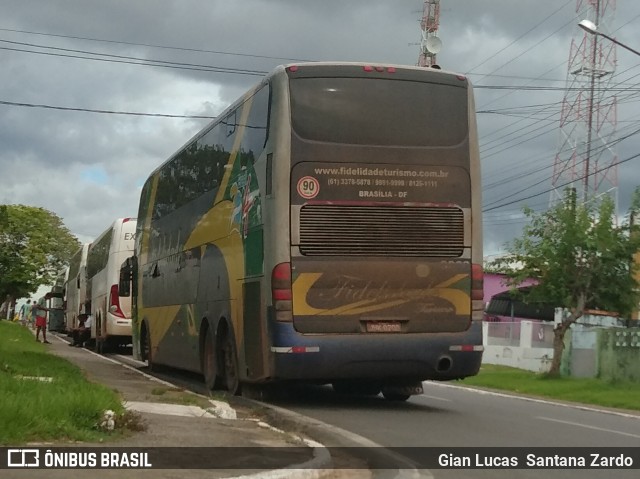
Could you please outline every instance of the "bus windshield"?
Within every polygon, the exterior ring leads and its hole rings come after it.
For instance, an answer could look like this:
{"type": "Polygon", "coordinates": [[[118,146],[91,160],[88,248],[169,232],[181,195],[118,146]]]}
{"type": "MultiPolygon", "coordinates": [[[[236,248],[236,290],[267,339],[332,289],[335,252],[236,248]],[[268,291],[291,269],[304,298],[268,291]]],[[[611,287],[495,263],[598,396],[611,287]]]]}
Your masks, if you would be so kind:
{"type": "Polygon", "coordinates": [[[304,139],[323,142],[362,145],[387,146],[431,147],[454,146],[465,140],[468,134],[467,92],[465,87],[446,84],[392,79],[370,78],[321,77],[292,79],[290,83],[292,126],[296,134],[304,139]]]}

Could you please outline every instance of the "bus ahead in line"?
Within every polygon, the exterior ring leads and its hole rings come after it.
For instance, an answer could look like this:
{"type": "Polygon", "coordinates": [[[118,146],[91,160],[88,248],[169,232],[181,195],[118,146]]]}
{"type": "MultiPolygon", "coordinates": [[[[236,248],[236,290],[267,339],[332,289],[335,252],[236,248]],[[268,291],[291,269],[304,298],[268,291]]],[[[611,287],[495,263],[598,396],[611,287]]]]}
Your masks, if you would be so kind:
{"type": "Polygon", "coordinates": [[[95,348],[97,352],[101,353],[107,350],[131,344],[131,296],[120,296],[119,291],[120,270],[123,262],[132,255],[135,243],[136,223],[136,218],[118,218],[104,232],[93,241],[88,249],[86,273],[87,277],[87,298],[90,303],[86,311],[93,315],[91,338],[95,343],[95,348]]]}
{"type": "Polygon", "coordinates": [[[87,300],[86,290],[87,286],[86,281],[86,272],[87,252],[91,243],[85,243],[74,253],[69,262],[67,277],[64,285],[65,297],[65,328],[69,335],[73,329],[79,326],[78,315],[84,313],[87,300]]]}
{"type": "Polygon", "coordinates": [[[237,393],[241,383],[292,381],[331,383],[337,391],[383,395],[390,400],[403,400],[422,391],[421,381],[462,378],[478,373],[482,354],[482,243],[480,167],[472,87],[465,76],[435,69],[352,63],[310,63],[279,67],[213,121],[150,175],[141,192],[132,275],[134,300],[133,333],[134,354],[151,365],[159,364],[202,373],[207,386],[237,393]]]}

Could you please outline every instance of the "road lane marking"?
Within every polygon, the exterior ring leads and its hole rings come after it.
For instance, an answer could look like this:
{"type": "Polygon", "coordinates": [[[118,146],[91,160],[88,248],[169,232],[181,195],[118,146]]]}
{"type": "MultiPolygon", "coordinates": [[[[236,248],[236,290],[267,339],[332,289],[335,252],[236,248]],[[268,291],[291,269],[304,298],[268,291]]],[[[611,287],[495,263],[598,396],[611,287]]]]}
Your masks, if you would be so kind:
{"type": "Polygon", "coordinates": [[[421,394],[420,397],[423,397],[436,400],[447,402],[454,402],[450,399],[424,394],[421,394]]]}
{"type": "Polygon", "coordinates": [[[592,426],[580,423],[557,419],[540,416],[538,416],[535,418],[547,421],[560,423],[595,430],[627,436],[636,438],[640,438],[640,435],[609,429],[592,426]]]}
{"type": "Polygon", "coordinates": [[[570,404],[535,398],[513,394],[502,393],[468,386],[448,384],[432,381],[426,381],[422,383],[424,387],[432,386],[446,388],[458,389],[473,393],[511,399],[515,399],[542,404],[557,406],[585,411],[614,415],[631,419],[640,420],[640,414],[633,414],[605,409],[600,409],[595,406],[587,406],[577,403],[570,404]]]}

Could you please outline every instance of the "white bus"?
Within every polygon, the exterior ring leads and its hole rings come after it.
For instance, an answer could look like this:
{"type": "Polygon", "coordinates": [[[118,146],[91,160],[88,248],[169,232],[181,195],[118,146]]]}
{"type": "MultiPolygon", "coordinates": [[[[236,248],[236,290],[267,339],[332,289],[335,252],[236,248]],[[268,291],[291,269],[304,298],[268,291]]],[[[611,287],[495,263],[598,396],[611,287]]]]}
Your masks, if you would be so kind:
{"type": "Polygon", "coordinates": [[[65,268],[60,271],[53,284],[50,291],[45,294],[46,305],[49,309],[47,313],[47,327],[49,331],[63,332],[67,331],[65,317],[64,294],[64,289],[68,276],[68,268],[65,268]]]}
{"type": "Polygon", "coordinates": [[[136,218],[119,218],[90,245],[87,256],[87,295],[90,300],[90,312],[94,319],[91,326],[91,337],[95,342],[97,352],[103,352],[108,348],[128,345],[131,341],[131,297],[119,297],[118,290],[120,267],[125,259],[131,256],[134,248],[136,225],[136,218]]]}
{"type": "Polygon", "coordinates": [[[90,244],[85,242],[77,251],[70,260],[67,277],[64,286],[66,302],[65,311],[65,328],[68,334],[78,325],[77,315],[84,313],[85,304],[87,300],[86,288],[87,290],[86,272],[87,254],[90,244]]]}

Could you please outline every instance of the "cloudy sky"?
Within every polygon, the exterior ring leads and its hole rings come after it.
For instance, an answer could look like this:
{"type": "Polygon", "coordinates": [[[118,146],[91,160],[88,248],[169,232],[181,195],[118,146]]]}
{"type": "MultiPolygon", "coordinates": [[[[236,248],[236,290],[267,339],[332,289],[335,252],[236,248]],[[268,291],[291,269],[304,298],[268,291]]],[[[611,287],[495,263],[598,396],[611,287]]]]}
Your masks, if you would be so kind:
{"type": "MultiPolygon", "coordinates": [[[[136,216],[140,189],[148,174],[208,122],[188,116],[215,116],[276,65],[303,60],[360,61],[416,65],[423,2],[419,0],[0,0],[0,202],[42,206],[58,214],[82,241],[92,241],[118,216],[136,216]],[[147,114],[139,115],[94,112],[85,110],[147,114]]],[[[560,144],[559,123],[571,40],[583,38],[577,26],[576,0],[442,0],[439,35],[444,45],[437,61],[444,68],[468,74],[475,85],[482,159],[485,214],[485,255],[495,254],[524,224],[520,211],[524,203],[540,211],[548,205],[554,159],[560,144]]],[[[624,161],[640,151],[640,117],[638,113],[640,58],[618,47],[617,66],[610,83],[618,94],[617,138],[626,138],[617,144],[620,210],[626,210],[632,190],[640,183],[640,158],[624,161]]],[[[640,50],[640,2],[629,0],[608,1],[618,7],[610,29],[617,39],[640,50]]]]}

